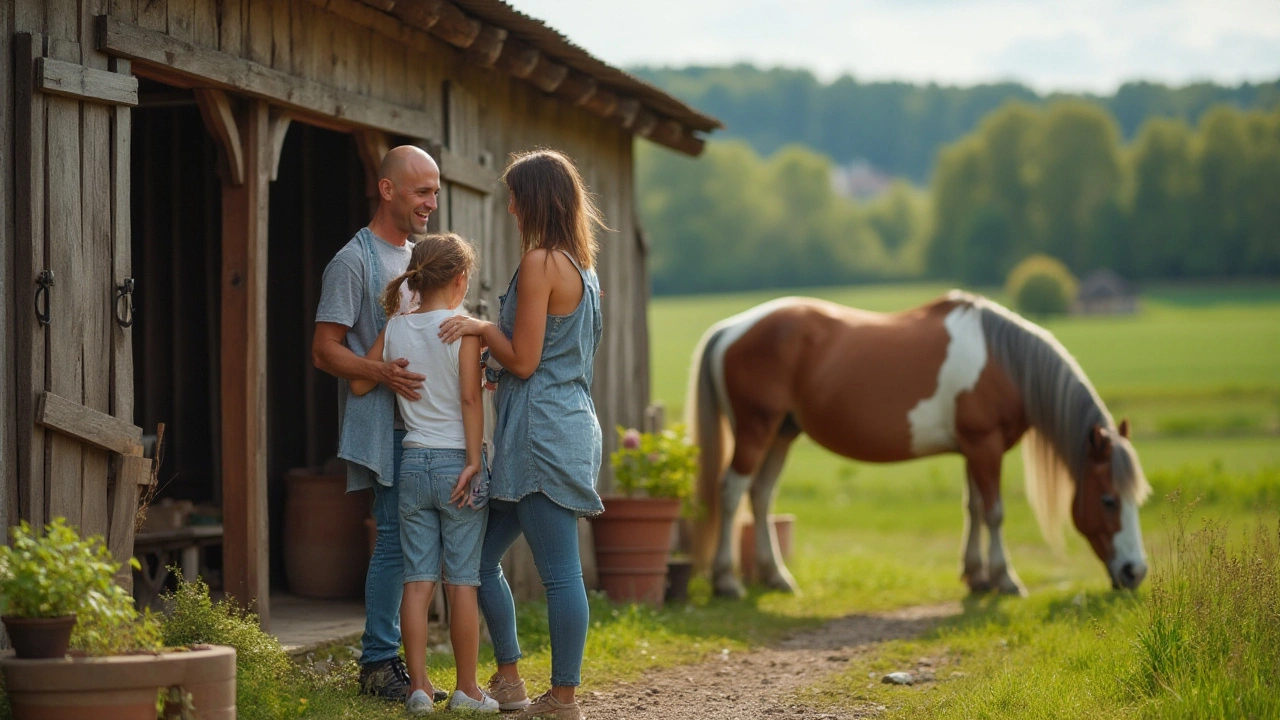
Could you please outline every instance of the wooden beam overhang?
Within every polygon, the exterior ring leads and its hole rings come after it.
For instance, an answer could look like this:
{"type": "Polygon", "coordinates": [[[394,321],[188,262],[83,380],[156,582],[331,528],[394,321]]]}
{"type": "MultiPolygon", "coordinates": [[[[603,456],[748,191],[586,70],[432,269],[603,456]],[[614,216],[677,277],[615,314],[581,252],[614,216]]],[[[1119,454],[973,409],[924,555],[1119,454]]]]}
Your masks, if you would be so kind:
{"type": "Polygon", "coordinates": [[[109,16],[99,16],[98,48],[109,55],[134,60],[133,72],[182,87],[210,87],[234,91],[287,108],[297,118],[325,127],[346,131],[361,128],[370,128],[413,138],[432,138],[440,136],[438,124],[428,113],[307,80],[216,50],[178,40],[168,35],[127,24],[109,16]]]}
{"type": "Polygon", "coordinates": [[[540,90],[602,117],[616,120],[627,130],[678,151],[694,155],[702,153],[704,142],[680,121],[645,106],[639,99],[622,97],[591,75],[571,68],[525,42],[509,36],[508,30],[470,17],[450,0],[309,0],[314,3],[386,35],[399,39],[401,34],[368,15],[368,10],[377,10],[384,19],[388,14],[410,27],[436,37],[462,50],[467,60],[481,67],[494,68],[530,83],[540,90]]]}

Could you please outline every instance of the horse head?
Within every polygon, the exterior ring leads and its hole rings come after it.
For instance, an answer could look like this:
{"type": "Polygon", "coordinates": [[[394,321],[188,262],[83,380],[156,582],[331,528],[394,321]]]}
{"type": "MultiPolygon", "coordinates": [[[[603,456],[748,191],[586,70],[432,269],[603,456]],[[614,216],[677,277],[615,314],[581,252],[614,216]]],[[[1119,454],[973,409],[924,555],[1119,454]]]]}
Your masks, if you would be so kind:
{"type": "Polygon", "coordinates": [[[1130,429],[1127,420],[1123,420],[1116,431],[1095,424],[1091,429],[1088,440],[1087,460],[1082,470],[1083,477],[1077,482],[1072,508],[1072,519],[1079,532],[1087,538],[1095,553],[1107,568],[1114,588],[1135,589],[1145,577],[1147,569],[1137,509],[1149,491],[1137,459],[1136,453],[1128,438],[1130,429]]]}

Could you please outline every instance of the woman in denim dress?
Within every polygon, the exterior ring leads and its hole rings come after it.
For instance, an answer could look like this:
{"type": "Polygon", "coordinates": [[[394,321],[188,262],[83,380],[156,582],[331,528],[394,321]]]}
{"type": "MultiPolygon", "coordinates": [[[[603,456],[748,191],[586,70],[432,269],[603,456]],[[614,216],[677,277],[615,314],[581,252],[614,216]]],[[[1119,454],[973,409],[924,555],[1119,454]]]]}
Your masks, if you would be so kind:
{"type": "Polygon", "coordinates": [[[497,670],[487,689],[504,710],[522,709],[517,717],[577,720],[583,717],[576,698],[589,619],[578,542],[578,518],[602,513],[603,506],[594,486],[601,463],[602,435],[590,392],[594,359],[602,333],[599,280],[593,268],[597,249],[595,226],[605,227],[573,162],[557,151],[539,150],[517,156],[502,177],[512,196],[508,209],[517,219],[524,256],[502,299],[498,325],[458,315],[442,323],[440,335],[447,343],[465,335],[478,335],[490,349],[490,380],[497,380],[493,475],[490,486],[490,514],[481,556],[479,603],[493,639],[497,670]],[[514,602],[499,562],[521,533],[528,541],[547,596],[552,658],[551,690],[530,703],[517,668],[521,654],[517,638],[514,602]]]}

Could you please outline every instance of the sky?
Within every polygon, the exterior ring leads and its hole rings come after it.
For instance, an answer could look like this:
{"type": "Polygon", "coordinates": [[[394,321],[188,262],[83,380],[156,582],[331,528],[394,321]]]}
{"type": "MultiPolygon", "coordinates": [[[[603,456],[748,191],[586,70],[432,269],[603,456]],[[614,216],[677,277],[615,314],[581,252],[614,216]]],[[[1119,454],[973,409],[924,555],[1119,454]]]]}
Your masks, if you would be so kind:
{"type": "Polygon", "coordinates": [[[809,69],[826,82],[848,73],[860,80],[898,80],[958,85],[1017,79],[1040,91],[1083,91],[1110,93],[1125,81],[1142,79],[1180,85],[1205,79],[1227,84],[1280,79],[1280,0],[788,0],[784,2],[751,0],[508,0],[517,10],[546,22],[600,59],[617,66],[751,63],[766,67],[781,66],[809,69]]]}

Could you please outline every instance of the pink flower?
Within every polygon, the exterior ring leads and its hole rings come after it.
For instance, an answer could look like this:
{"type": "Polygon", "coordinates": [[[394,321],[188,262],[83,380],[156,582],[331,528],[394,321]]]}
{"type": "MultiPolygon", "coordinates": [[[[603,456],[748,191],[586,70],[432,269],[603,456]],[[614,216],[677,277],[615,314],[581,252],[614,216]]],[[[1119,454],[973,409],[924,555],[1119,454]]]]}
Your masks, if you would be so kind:
{"type": "Polygon", "coordinates": [[[648,455],[648,461],[655,464],[659,462],[661,458],[659,454],[655,452],[648,455]]]}
{"type": "Polygon", "coordinates": [[[638,430],[632,428],[625,431],[622,438],[622,447],[626,449],[639,449],[641,442],[641,436],[638,430]]]}

